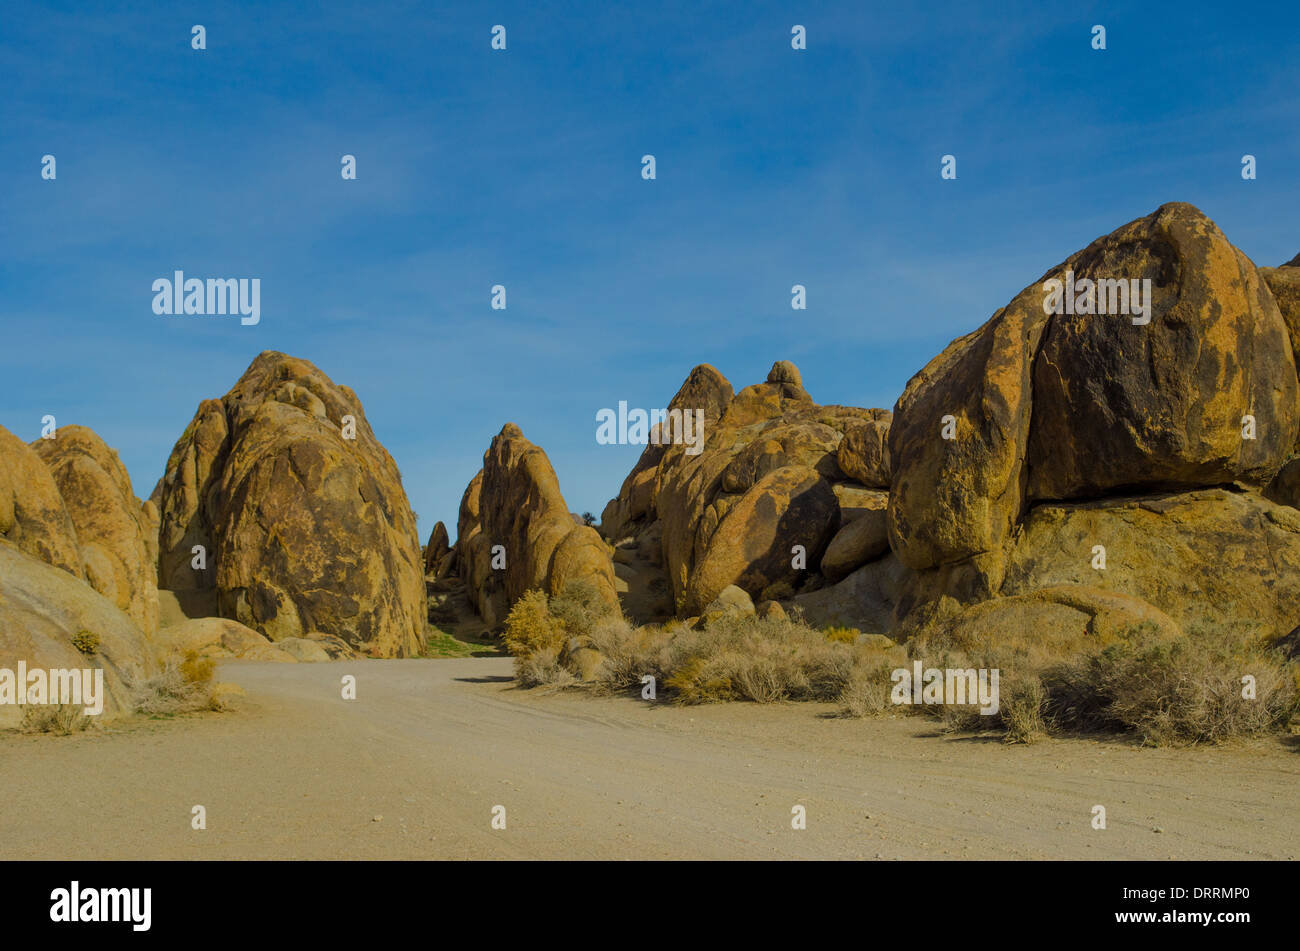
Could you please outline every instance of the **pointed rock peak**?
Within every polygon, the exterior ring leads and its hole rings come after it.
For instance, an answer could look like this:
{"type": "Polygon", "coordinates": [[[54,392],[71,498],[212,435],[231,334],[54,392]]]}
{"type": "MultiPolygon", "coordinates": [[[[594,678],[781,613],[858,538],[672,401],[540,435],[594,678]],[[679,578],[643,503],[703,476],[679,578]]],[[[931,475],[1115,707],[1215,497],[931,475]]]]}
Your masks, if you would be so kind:
{"type": "Polygon", "coordinates": [[[693,368],[669,404],[669,409],[704,409],[706,417],[711,421],[720,417],[734,396],[734,390],[731,384],[721,372],[710,364],[700,364],[693,368]]]}
{"type": "Polygon", "coordinates": [[[512,422],[508,422],[502,428],[499,434],[500,438],[523,438],[523,434],[521,428],[516,424],[512,422]]]}
{"type": "Polygon", "coordinates": [[[1300,267],[1300,252],[1296,256],[1281,266],[1288,267],[1300,267]]]}
{"type": "Polygon", "coordinates": [[[793,362],[786,360],[781,360],[774,363],[767,377],[767,383],[788,383],[798,386],[802,386],[802,380],[800,372],[793,362]]]}

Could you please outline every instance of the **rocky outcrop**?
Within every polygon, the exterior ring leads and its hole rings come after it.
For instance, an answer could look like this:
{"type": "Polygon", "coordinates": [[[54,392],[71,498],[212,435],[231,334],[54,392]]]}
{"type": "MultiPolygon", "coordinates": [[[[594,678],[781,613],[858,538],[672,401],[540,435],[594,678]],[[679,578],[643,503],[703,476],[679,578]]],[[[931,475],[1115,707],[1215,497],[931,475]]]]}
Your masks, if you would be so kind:
{"type": "Polygon", "coordinates": [[[317,632],[333,635],[375,657],[408,656],[421,651],[426,627],[423,569],[414,519],[394,461],[374,436],[356,393],[333,382],[311,363],[269,351],[258,356],[225,398],[204,401],[172,452],[164,477],[154,497],[160,511],[159,574],[166,589],[215,589],[219,613],[277,640],[317,632]],[[196,559],[195,546],[202,546],[205,561],[196,559]]]}
{"type": "Polygon", "coordinates": [[[1261,637],[1282,635],[1300,623],[1300,512],[1275,504],[1249,491],[1205,490],[1075,503],[1046,503],[1035,507],[1025,520],[1009,557],[1002,595],[1018,595],[1048,586],[1081,585],[1132,596],[1158,608],[1189,632],[1203,631],[1222,636],[1234,629],[1261,637]],[[1096,546],[1104,548],[1104,569],[1099,556],[1096,546]]]}
{"type": "Polygon", "coordinates": [[[472,603],[486,624],[493,627],[503,622],[513,602],[534,587],[558,595],[570,581],[584,581],[593,585],[599,597],[612,607],[618,606],[611,552],[598,533],[588,526],[576,524],[561,493],[555,473],[543,451],[525,438],[517,425],[508,422],[494,438],[484,456],[483,468],[470,483],[460,505],[456,562],[472,603]]]}
{"type": "Polygon", "coordinates": [[[957,340],[910,381],[895,410],[888,440],[893,475],[889,508],[891,547],[904,563],[917,571],[964,563],[975,569],[968,594],[986,597],[998,592],[1005,566],[1005,547],[1030,505],[1044,500],[1092,498],[1112,493],[1236,483],[1266,485],[1282,464],[1297,435],[1297,378],[1289,336],[1276,304],[1246,256],[1232,246],[1213,223],[1189,204],[1170,204],[1094,242],[1033,283],[978,330],[957,340]],[[1128,315],[1045,314],[1045,281],[1151,280],[1150,324],[1136,325],[1128,315]],[[1247,416],[1253,420],[1253,438],[1244,438],[1247,416]]]}
{"type": "MultiPolygon", "coordinates": [[[[1208,219],[1189,204],[1170,204],[1105,236],[1044,274],[979,329],[955,340],[912,379],[892,412],[816,406],[793,369],[779,363],[765,383],[740,390],[716,412],[702,453],[688,455],[681,446],[649,447],[601,523],[622,551],[633,551],[651,527],[679,616],[701,613],[730,583],[755,600],[777,598],[815,623],[848,625],[872,634],[928,637],[963,626],[990,636],[1024,626],[1027,637],[1105,639],[1145,625],[1161,633],[1233,631],[1267,639],[1285,636],[1300,623],[1300,458],[1300,393],[1293,342],[1300,338],[1300,268],[1257,269],[1208,219]],[[778,555],[800,543],[811,555],[805,572],[788,571],[778,555]],[[1075,292],[1069,308],[1052,306],[1052,280],[1075,292]],[[836,500],[828,515],[823,483],[836,500]],[[794,506],[807,493],[819,504],[794,506]]],[[[692,380],[717,374],[701,367],[692,380]]]]}
{"type": "Polygon", "coordinates": [[[127,470],[118,457],[92,430],[71,424],[59,428],[54,439],[37,439],[31,446],[51,472],[75,529],[78,547],[86,581],[128,615],[146,634],[158,628],[158,599],[156,579],[156,527],[141,502],[134,495],[127,470]]]}
{"type": "Polygon", "coordinates": [[[36,559],[61,569],[80,579],[84,577],[76,530],[54,478],[38,454],[7,430],[0,426],[0,537],[36,559]]]}
{"type": "MultiPolygon", "coordinates": [[[[737,586],[752,596],[782,582],[795,585],[808,564],[816,565],[840,522],[839,504],[827,480],[812,467],[793,465],[772,470],[744,491],[732,504],[727,505],[699,555],[687,587],[687,605],[703,609],[729,586],[737,586]]],[[[706,510],[706,517],[719,509],[706,510]]]]}
{"type": "Polygon", "coordinates": [[[424,565],[426,575],[438,573],[439,566],[450,553],[449,537],[445,525],[439,520],[434,525],[424,550],[424,565]]]}
{"type": "MultiPolygon", "coordinates": [[[[665,427],[658,430],[658,442],[652,437],[645,447],[637,464],[625,479],[618,495],[607,504],[601,515],[601,532],[608,538],[622,538],[634,523],[656,520],[660,465],[671,446],[672,433],[665,427]]],[[[666,409],[666,415],[675,412],[681,414],[689,410],[701,412],[706,434],[711,432],[732,400],[734,392],[731,384],[717,369],[707,364],[701,364],[692,370],[666,409]]]]}
{"type": "MultiPolygon", "coordinates": [[[[821,584],[823,555],[840,526],[882,506],[883,493],[867,486],[887,484],[888,464],[883,445],[890,414],[884,410],[818,405],[804,387],[801,374],[790,361],[777,361],[765,381],[732,394],[732,386],[711,366],[696,367],[668,406],[672,409],[701,409],[705,434],[702,447],[680,441],[648,446],[617,496],[605,507],[600,530],[620,548],[638,549],[651,542],[678,617],[701,614],[729,586],[737,586],[753,600],[791,596],[795,590],[821,584]]],[[[835,568],[849,570],[885,552],[879,545],[853,545],[851,551],[842,546],[835,568]]]]}
{"type": "MultiPolygon", "coordinates": [[[[132,711],[130,690],[149,673],[153,660],[152,645],[130,618],[106,598],[66,571],[34,558],[7,541],[0,541],[0,668],[16,670],[20,661],[30,670],[101,668],[104,672],[105,706],[101,716],[106,719],[132,711]]],[[[19,726],[24,711],[11,703],[0,704],[0,729],[19,726]]]]}
{"type": "Polygon", "coordinates": [[[235,621],[216,617],[191,619],[159,629],[157,637],[159,648],[181,657],[192,652],[202,657],[217,659],[236,659],[278,662],[295,662],[295,656],[273,643],[263,635],[235,621]]]}

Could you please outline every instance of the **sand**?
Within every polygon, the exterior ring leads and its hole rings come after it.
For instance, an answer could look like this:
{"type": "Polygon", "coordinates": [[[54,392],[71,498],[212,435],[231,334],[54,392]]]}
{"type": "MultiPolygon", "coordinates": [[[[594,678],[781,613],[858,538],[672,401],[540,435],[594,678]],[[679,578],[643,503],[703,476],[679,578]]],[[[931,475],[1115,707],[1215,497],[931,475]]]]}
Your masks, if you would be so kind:
{"type": "Polygon", "coordinates": [[[244,686],[248,694],[236,712],[145,722],[98,735],[0,737],[5,806],[0,813],[0,853],[6,858],[95,859],[475,859],[479,858],[828,859],[992,858],[999,859],[1296,859],[1300,854],[1300,746],[1292,736],[1225,748],[1144,749],[1122,741],[1053,740],[1027,747],[942,735],[927,717],[839,720],[830,706],[809,704],[681,707],[629,698],[518,690],[509,683],[511,663],[506,657],[287,665],[227,662],[218,677],[244,686]],[[358,700],[341,700],[340,677],[356,674],[358,700]],[[190,828],[195,804],[206,808],[207,830],[190,828]],[[793,806],[806,807],[807,829],[791,829],[793,806]],[[1092,808],[1107,809],[1108,829],[1092,829],[1092,808]],[[506,829],[491,828],[493,807],[505,806],[506,829]]]}

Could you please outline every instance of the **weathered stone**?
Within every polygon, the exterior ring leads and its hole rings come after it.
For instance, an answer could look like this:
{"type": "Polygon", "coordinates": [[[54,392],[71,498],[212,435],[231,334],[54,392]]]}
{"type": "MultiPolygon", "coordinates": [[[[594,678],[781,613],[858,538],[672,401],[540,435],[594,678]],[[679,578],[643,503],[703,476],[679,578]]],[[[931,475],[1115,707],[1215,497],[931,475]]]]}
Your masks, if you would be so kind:
{"type": "MultiPolygon", "coordinates": [[[[20,660],[31,670],[102,668],[104,672],[105,704],[101,718],[106,720],[132,712],[131,689],[151,672],[154,659],[150,642],[131,619],[109,600],[66,571],[32,557],[10,542],[0,540],[0,668],[16,670],[20,660]],[[96,645],[92,653],[83,653],[73,645],[79,635],[96,645]]],[[[15,704],[0,704],[0,728],[14,728],[21,724],[23,710],[15,704]]]]}
{"type": "Polygon", "coordinates": [[[60,426],[55,439],[39,439],[31,446],[49,468],[74,525],[87,582],[127,614],[146,634],[158,628],[157,566],[151,555],[157,548],[150,540],[154,527],[133,492],[128,472],[118,457],[93,431],[79,425],[60,426]]]}
{"type": "Polygon", "coordinates": [[[449,538],[446,527],[442,522],[438,520],[433,527],[424,551],[424,562],[426,574],[435,574],[442,560],[450,550],[449,538]]]}
{"type": "Polygon", "coordinates": [[[971,606],[947,623],[922,633],[910,644],[913,657],[931,650],[955,649],[977,655],[1010,643],[1031,649],[1054,660],[1077,654],[1091,654],[1109,645],[1143,635],[1170,641],[1182,635],[1182,630],[1168,615],[1137,597],[1080,585],[1061,585],[989,600],[971,606]]]}
{"type": "Polygon", "coordinates": [[[156,639],[160,654],[184,655],[192,651],[202,657],[247,659],[253,656],[260,656],[263,649],[273,647],[272,642],[262,634],[235,621],[217,617],[188,619],[159,629],[156,639]]]}
{"type": "Polygon", "coordinates": [[[826,545],[839,523],[839,505],[829,484],[813,469],[793,466],[777,469],[763,477],[723,517],[691,579],[687,594],[688,611],[709,604],[727,585],[737,584],[753,597],[778,580],[797,580],[801,572],[792,565],[794,546],[804,546],[808,570],[814,570],[826,545]]]}
{"type": "Polygon", "coordinates": [[[838,582],[862,565],[889,552],[888,523],[887,510],[882,506],[844,524],[833,537],[821,559],[821,572],[829,582],[838,582]]]}
{"type": "Polygon", "coordinates": [[[592,583],[600,598],[614,609],[618,604],[611,552],[593,528],[573,522],[554,472],[543,450],[528,441],[516,424],[507,423],[484,455],[484,467],[471,483],[462,502],[456,555],[472,602],[485,623],[492,627],[503,622],[513,602],[534,587],[555,596],[572,580],[592,583]],[[493,548],[498,547],[505,567],[493,567],[493,548]]]}
{"type": "Polygon", "coordinates": [[[1153,294],[1151,324],[1135,327],[1128,317],[1056,315],[1033,362],[1033,425],[1028,446],[1028,493],[1034,499],[1084,498],[1128,487],[1207,486],[1236,481],[1265,486],[1295,444],[1298,421],[1296,369],[1286,324],[1250,259],[1230,244],[1214,223],[1189,204],[1170,204],[1098,240],[1066,262],[1076,278],[1151,278],[1153,294]],[[1243,416],[1256,419],[1256,438],[1243,438],[1243,416]]]}
{"type": "Polygon", "coordinates": [[[838,447],[837,459],[840,468],[848,477],[867,487],[887,489],[890,485],[891,473],[888,448],[888,435],[892,414],[884,414],[883,418],[859,422],[845,429],[843,438],[838,447]]]}
{"type": "Polygon", "coordinates": [[[704,610],[706,614],[717,613],[730,613],[751,614],[755,613],[755,606],[748,593],[736,585],[728,585],[718,595],[704,610]]]}
{"type": "Polygon", "coordinates": [[[1211,489],[1151,498],[1108,499],[1095,502],[1039,505],[1031,512],[1012,551],[1001,593],[1008,596],[1061,585],[1082,585],[1136,597],[1163,611],[1189,633],[1203,631],[1214,637],[1225,637],[1234,630],[1260,638],[1276,637],[1300,625],[1300,513],[1250,493],[1211,489]],[[1105,546],[1105,571],[1093,568],[1097,545],[1105,546]]]}
{"type": "Polygon", "coordinates": [[[312,663],[327,662],[332,659],[322,644],[308,638],[292,637],[281,639],[275,643],[275,647],[291,655],[300,663],[312,663]]]}
{"type": "Polygon", "coordinates": [[[6,429],[0,426],[0,536],[33,557],[82,579],[84,575],[76,531],[54,478],[38,454],[6,429]]]}
{"type": "Polygon", "coordinates": [[[1273,476],[1297,436],[1296,370],[1283,319],[1252,266],[1199,211],[1186,204],[1170,204],[1094,242],[1031,285],[980,329],[957,340],[910,381],[895,410],[888,441],[893,472],[890,509],[891,546],[907,566],[921,570],[968,560],[979,566],[978,593],[989,597],[1001,584],[1002,549],[1030,500],[1097,495],[1123,488],[1210,485],[1238,481],[1264,485],[1273,476]],[[1064,278],[1068,269],[1079,279],[1151,279],[1151,324],[1136,327],[1126,316],[1045,315],[1044,281],[1064,278]],[[1248,413],[1257,419],[1257,439],[1242,439],[1242,418],[1248,413]],[[955,438],[943,439],[945,422],[955,438]]]}
{"type": "Polygon", "coordinates": [[[240,621],[276,640],[315,631],[335,635],[374,656],[408,656],[422,650],[426,620],[424,574],[414,520],[394,462],[374,436],[355,392],[330,380],[309,362],[268,351],[260,355],[222,401],[205,401],[173,451],[158,496],[161,514],[160,567],[168,589],[216,588],[221,615],[240,621]],[[209,571],[196,573],[190,566],[193,545],[205,546],[209,571]]]}

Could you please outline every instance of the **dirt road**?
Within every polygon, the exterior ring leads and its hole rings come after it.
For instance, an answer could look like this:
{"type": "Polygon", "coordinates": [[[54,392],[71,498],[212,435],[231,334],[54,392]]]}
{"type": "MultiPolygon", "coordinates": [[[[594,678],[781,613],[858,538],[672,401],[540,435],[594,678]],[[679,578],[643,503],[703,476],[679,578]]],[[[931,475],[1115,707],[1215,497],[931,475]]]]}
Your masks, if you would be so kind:
{"type": "Polygon", "coordinates": [[[103,736],[0,736],[0,856],[7,858],[384,858],[1096,858],[1297,858],[1300,847],[1300,748],[1280,739],[1234,749],[1151,750],[1114,742],[1050,741],[1030,747],[940,736],[927,718],[840,721],[819,705],[675,707],[632,699],[521,691],[510,686],[508,658],[316,664],[226,664],[218,675],[249,692],[238,712],[147,723],[103,736]],[[340,678],[357,676],[357,700],[341,700],[340,678]],[[1093,805],[1106,806],[1108,829],[1091,828],[1093,805]],[[190,829],[194,805],[206,808],[207,830],[190,829]],[[794,805],[806,807],[807,829],[790,828],[794,805]],[[493,806],[506,807],[506,829],[491,828],[493,806]]]}

